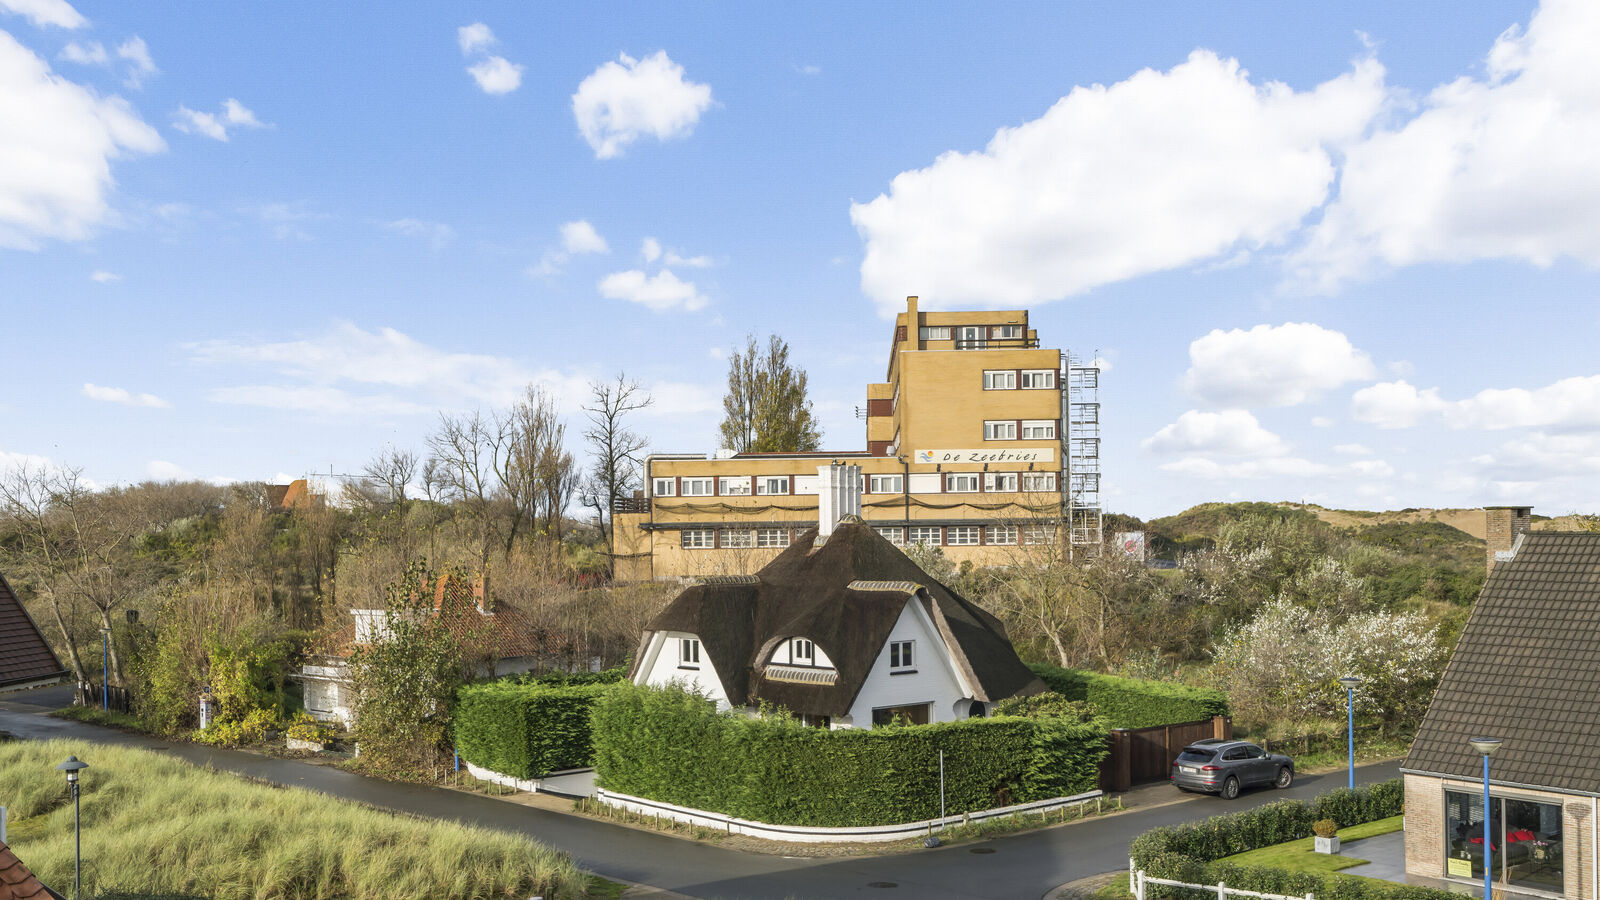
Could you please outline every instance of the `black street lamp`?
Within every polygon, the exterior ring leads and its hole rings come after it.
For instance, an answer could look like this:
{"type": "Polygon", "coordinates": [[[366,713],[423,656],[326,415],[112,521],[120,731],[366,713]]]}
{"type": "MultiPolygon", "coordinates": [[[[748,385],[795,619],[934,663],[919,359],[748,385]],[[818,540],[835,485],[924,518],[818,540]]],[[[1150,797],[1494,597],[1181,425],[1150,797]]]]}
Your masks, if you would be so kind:
{"type": "Polygon", "coordinates": [[[67,760],[55,768],[60,771],[65,771],[74,807],[75,866],[74,875],[74,900],[79,900],[81,888],[81,837],[79,811],[79,771],[88,768],[88,764],[80,761],[74,756],[69,756],[67,760]]]}

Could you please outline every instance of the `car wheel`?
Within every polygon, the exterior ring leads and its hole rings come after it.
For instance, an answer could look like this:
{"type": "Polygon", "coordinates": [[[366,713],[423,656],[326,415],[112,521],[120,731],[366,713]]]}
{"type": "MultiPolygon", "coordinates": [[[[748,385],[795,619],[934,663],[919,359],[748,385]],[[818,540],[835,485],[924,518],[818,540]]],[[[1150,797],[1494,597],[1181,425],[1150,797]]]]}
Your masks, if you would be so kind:
{"type": "Polygon", "coordinates": [[[1293,781],[1293,773],[1290,767],[1285,766],[1280,769],[1274,783],[1276,788],[1283,789],[1289,788],[1293,781]]]}
{"type": "Polygon", "coordinates": [[[1224,783],[1221,789],[1221,796],[1225,799],[1233,800],[1239,795],[1240,789],[1240,785],[1238,779],[1233,776],[1229,776],[1224,783]]]}

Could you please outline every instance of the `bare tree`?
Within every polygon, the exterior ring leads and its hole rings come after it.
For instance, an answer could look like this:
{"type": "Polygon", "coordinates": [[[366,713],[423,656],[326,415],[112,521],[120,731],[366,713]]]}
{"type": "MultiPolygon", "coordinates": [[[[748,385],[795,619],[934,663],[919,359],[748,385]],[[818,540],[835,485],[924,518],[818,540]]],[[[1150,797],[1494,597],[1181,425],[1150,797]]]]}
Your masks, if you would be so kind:
{"type": "Polygon", "coordinates": [[[524,397],[499,421],[506,448],[497,471],[512,506],[512,521],[505,551],[510,554],[519,525],[525,520],[542,533],[560,539],[561,515],[571,498],[577,475],[573,457],[563,449],[565,430],[555,400],[541,388],[530,385],[524,397]]]}
{"type": "Polygon", "coordinates": [[[612,530],[608,525],[615,502],[638,483],[641,475],[640,454],[647,444],[646,438],[625,426],[624,418],[648,407],[654,402],[637,381],[629,380],[623,372],[612,382],[591,382],[591,401],[583,408],[590,424],[582,434],[590,448],[592,467],[581,493],[583,504],[595,508],[597,521],[608,549],[608,571],[614,565],[615,549],[612,530]]]}
{"type": "Polygon", "coordinates": [[[475,411],[469,415],[453,416],[441,414],[439,429],[427,439],[433,455],[426,469],[428,480],[443,501],[453,503],[474,529],[480,567],[487,568],[491,548],[498,540],[498,526],[494,509],[501,495],[499,480],[500,461],[506,440],[502,424],[475,411]]]}

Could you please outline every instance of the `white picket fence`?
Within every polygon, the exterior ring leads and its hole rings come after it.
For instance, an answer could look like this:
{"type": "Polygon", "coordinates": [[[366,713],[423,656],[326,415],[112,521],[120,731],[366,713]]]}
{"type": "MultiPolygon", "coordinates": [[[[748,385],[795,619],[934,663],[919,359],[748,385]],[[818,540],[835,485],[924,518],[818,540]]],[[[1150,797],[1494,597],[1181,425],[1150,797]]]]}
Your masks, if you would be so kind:
{"type": "Polygon", "coordinates": [[[1130,889],[1137,900],[1147,900],[1147,885],[1161,885],[1201,890],[1214,891],[1218,900],[1227,900],[1231,896],[1238,896],[1254,898],[1261,900],[1315,900],[1314,894],[1308,893],[1302,897],[1263,893],[1227,887],[1225,883],[1220,882],[1214,885],[1189,883],[1151,877],[1141,869],[1136,869],[1134,859],[1129,859],[1130,889]]]}

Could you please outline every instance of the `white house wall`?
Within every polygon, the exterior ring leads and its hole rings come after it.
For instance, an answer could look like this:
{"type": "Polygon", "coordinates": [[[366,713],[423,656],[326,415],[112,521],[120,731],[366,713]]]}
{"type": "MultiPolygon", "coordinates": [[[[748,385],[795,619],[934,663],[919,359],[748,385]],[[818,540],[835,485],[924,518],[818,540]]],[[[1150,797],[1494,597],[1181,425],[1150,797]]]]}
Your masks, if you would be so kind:
{"type": "Polygon", "coordinates": [[[949,658],[943,641],[918,600],[914,598],[908,601],[877,658],[850,712],[850,723],[838,722],[861,728],[871,728],[873,709],[932,702],[930,722],[944,722],[967,718],[971,696],[949,658]],[[889,644],[907,640],[915,641],[913,660],[916,672],[904,674],[890,674],[889,644]]]}
{"type": "Polygon", "coordinates": [[[703,644],[701,647],[699,669],[682,668],[679,664],[679,640],[684,639],[698,639],[695,634],[676,632],[657,632],[652,636],[640,674],[636,676],[635,683],[653,686],[664,686],[676,680],[716,701],[719,709],[730,708],[725,692],[703,644]]]}

